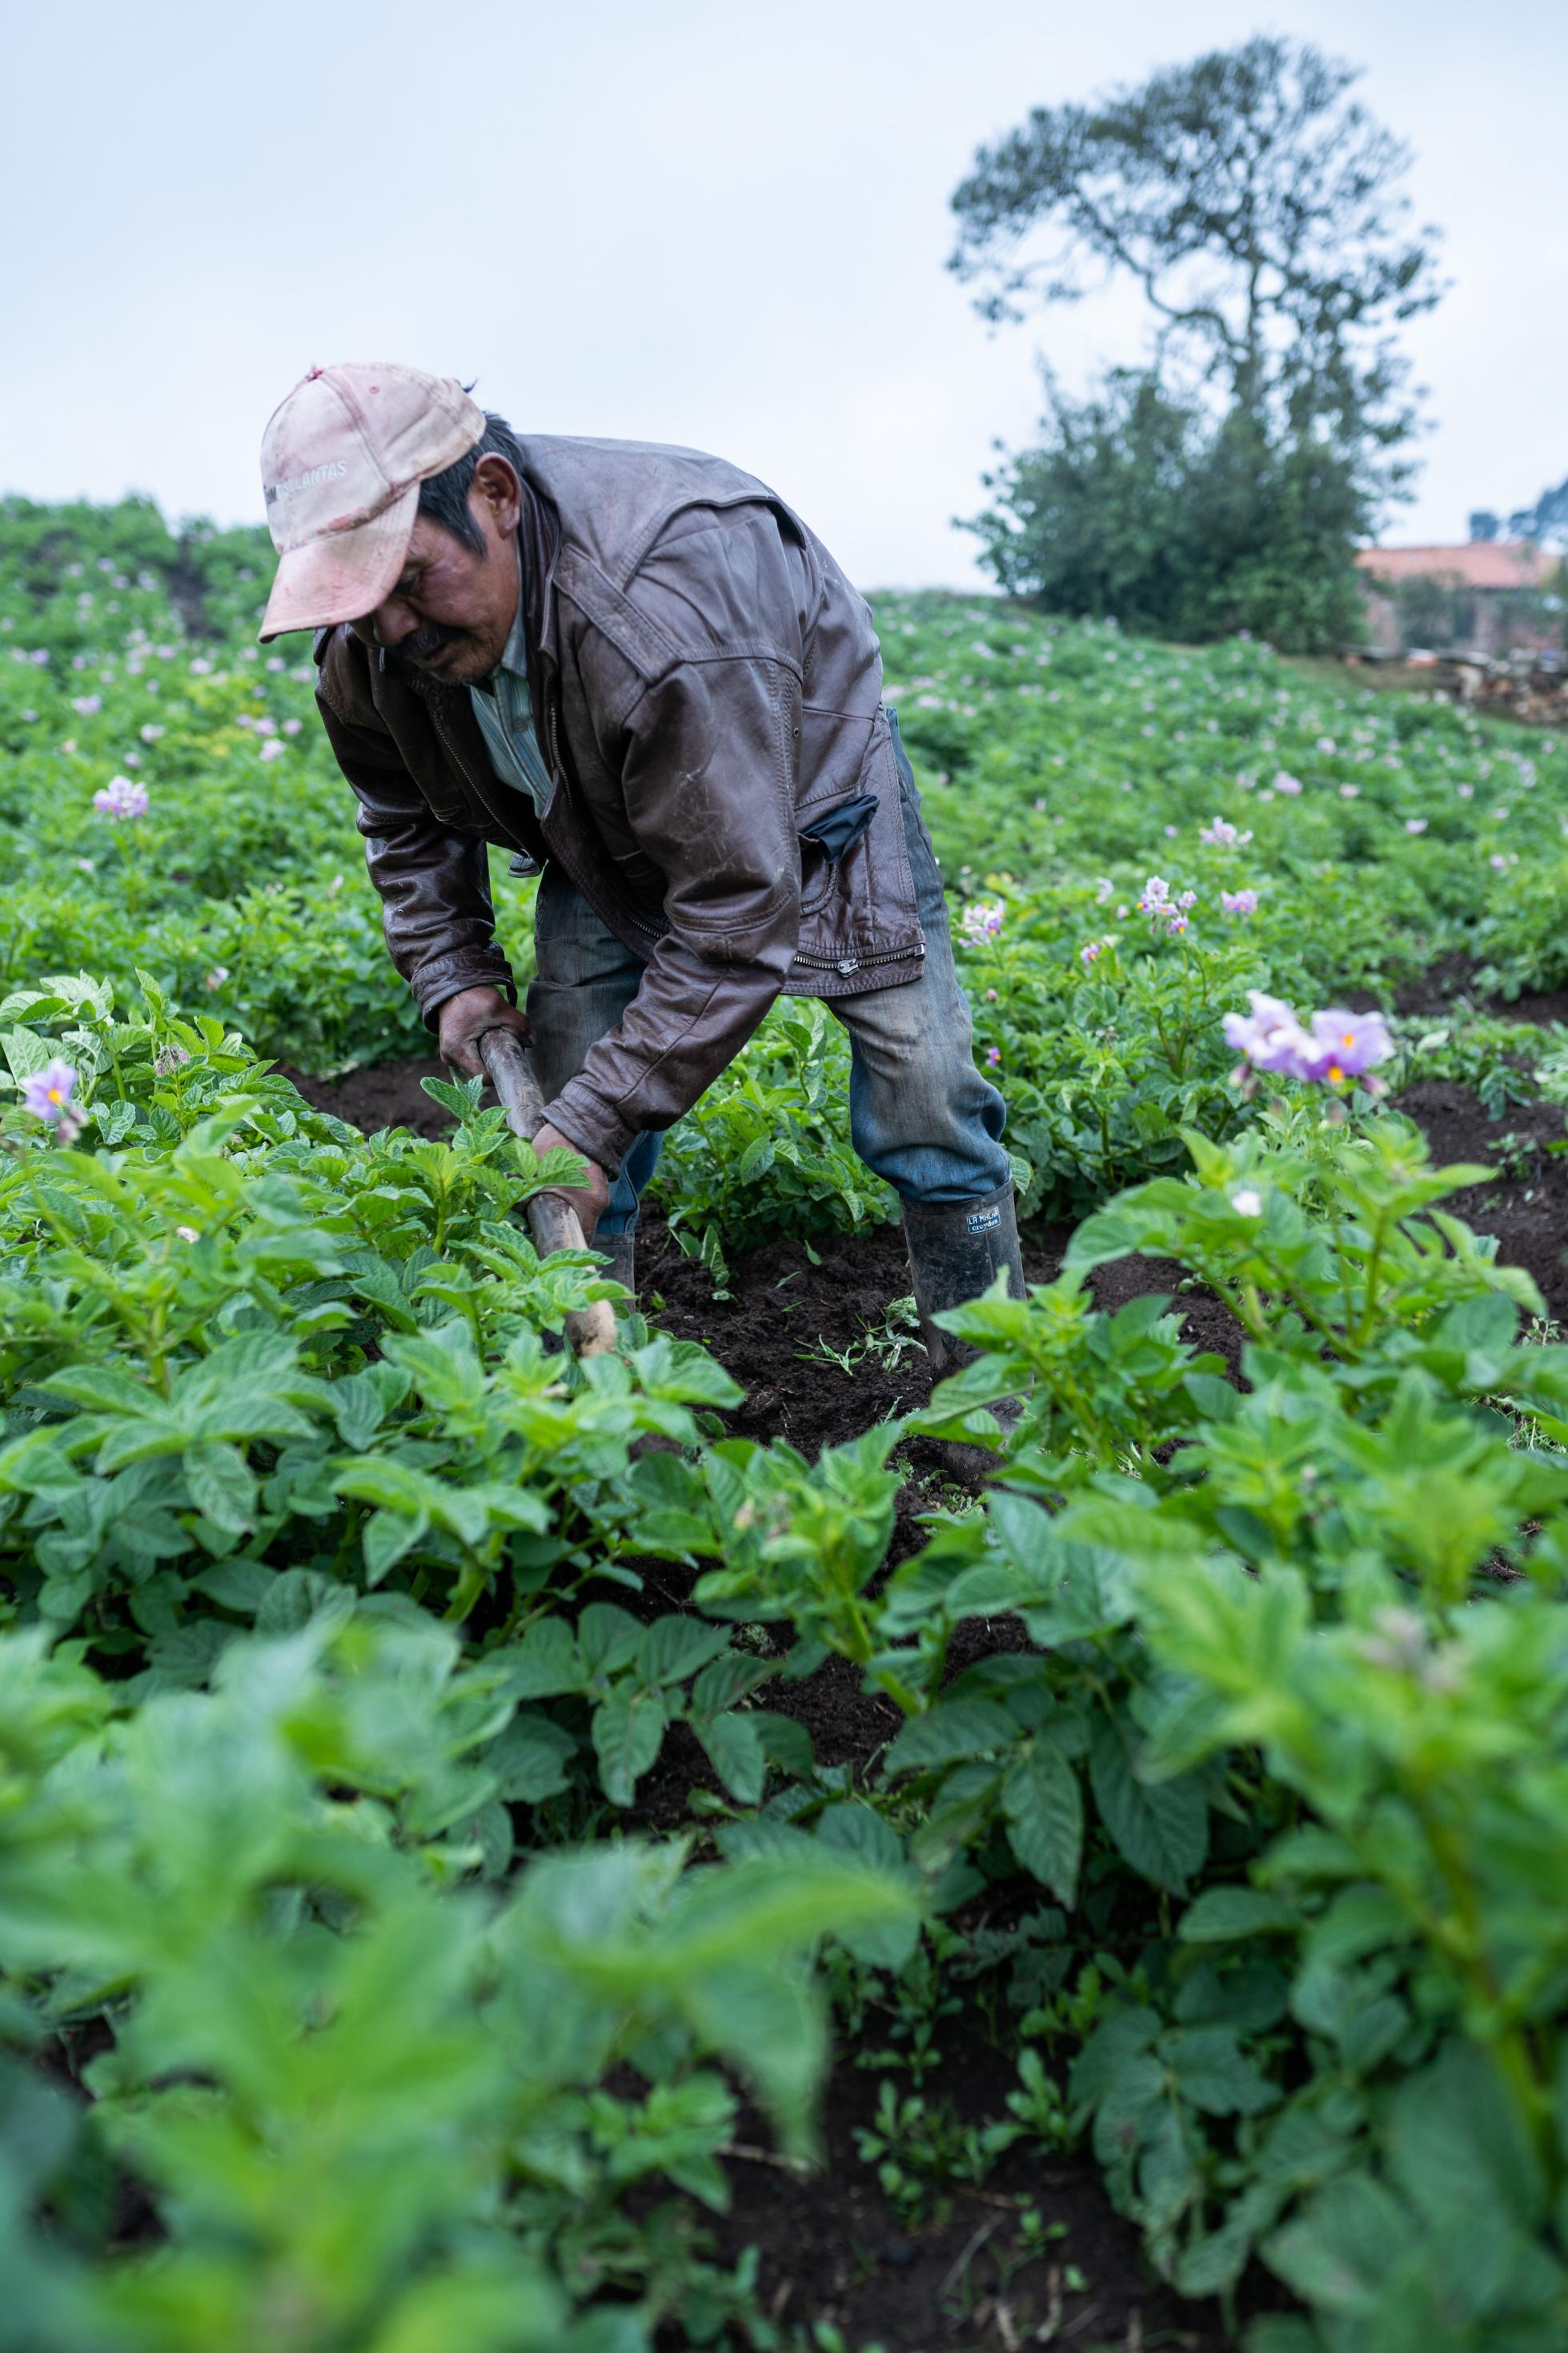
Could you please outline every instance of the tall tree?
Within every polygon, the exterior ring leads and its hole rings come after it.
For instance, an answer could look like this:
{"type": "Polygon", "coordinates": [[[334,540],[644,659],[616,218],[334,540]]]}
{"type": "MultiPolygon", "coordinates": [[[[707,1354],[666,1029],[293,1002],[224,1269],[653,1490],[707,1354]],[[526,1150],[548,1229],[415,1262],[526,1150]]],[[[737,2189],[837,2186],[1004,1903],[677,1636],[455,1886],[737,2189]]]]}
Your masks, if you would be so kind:
{"type": "MultiPolygon", "coordinates": [[[[1141,288],[1155,329],[1148,375],[1163,398],[1210,422],[1186,443],[1194,475],[1215,458],[1233,470],[1239,446],[1259,455],[1259,480],[1300,485],[1315,466],[1334,482],[1335,533],[1317,535],[1319,556],[1348,575],[1353,537],[1369,530],[1410,471],[1403,451],[1415,426],[1395,331],[1439,299],[1431,229],[1412,233],[1401,184],[1409,155],[1350,93],[1356,71],[1308,45],[1263,37],[1164,71],[1093,104],[1036,108],[1021,127],[977,154],[974,170],[952,196],[960,234],[950,266],[976,288],[977,307],[993,321],[1022,318],[1029,307],[1073,301],[1121,277],[1141,288]]],[[[1267,531],[1268,500],[1256,501],[1258,528],[1267,531]]],[[[1248,567],[1256,578],[1269,571],[1257,549],[1248,567]]],[[[1343,596],[1329,596],[1317,608],[1342,611],[1343,596]]],[[[1066,413],[1058,395],[1048,427],[1066,413]]]]}

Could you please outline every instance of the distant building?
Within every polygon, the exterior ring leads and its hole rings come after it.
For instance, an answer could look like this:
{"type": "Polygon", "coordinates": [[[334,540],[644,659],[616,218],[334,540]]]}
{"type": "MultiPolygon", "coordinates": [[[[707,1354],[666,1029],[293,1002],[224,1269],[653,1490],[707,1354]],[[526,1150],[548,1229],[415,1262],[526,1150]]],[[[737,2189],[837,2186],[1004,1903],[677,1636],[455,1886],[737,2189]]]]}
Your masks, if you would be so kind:
{"type": "MultiPolygon", "coordinates": [[[[1530,543],[1477,536],[1464,544],[1364,549],[1355,558],[1366,579],[1368,630],[1374,649],[1390,654],[1423,648],[1440,652],[1489,656],[1516,649],[1536,649],[1562,645],[1562,558],[1530,543]]],[[[1488,524],[1495,520],[1487,515],[1471,519],[1488,524]]]]}

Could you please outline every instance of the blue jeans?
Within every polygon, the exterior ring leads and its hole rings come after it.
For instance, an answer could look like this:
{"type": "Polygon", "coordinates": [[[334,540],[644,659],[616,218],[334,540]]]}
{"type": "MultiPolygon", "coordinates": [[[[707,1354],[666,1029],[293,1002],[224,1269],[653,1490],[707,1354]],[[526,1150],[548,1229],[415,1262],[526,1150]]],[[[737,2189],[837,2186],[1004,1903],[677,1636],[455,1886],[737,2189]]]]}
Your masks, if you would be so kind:
{"type": "MultiPolygon", "coordinates": [[[[907,848],[927,947],[920,978],[900,986],[824,1000],[850,1034],[850,1139],[859,1158],[907,1202],[939,1204],[968,1201],[994,1193],[1010,1182],[1010,1162],[1001,1142],[1005,1118],[1004,1100],[973,1065],[971,1012],[957,979],[942,880],[909,765],[895,733],[907,848]]],[[[593,1045],[615,1028],[641,982],[643,961],[605,927],[558,865],[551,864],[540,882],[535,913],[537,970],[525,1007],[535,1034],[534,1060],[547,1103],[581,1070],[593,1045]]],[[[615,1180],[599,1229],[608,1236],[635,1225],[639,1198],[657,1165],[663,1136],[646,1131],[637,1135],[615,1180]]]]}

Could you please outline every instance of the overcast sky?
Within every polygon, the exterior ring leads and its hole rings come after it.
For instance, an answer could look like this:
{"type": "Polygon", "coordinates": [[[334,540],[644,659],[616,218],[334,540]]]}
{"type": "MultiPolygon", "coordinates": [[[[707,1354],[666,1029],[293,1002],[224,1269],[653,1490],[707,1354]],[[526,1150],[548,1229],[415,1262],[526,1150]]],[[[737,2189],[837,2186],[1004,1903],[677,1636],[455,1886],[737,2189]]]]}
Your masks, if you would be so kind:
{"type": "Polygon", "coordinates": [[[761,474],[803,512],[863,586],[969,582],[980,577],[952,516],[975,511],[993,437],[1021,439],[1038,413],[1037,353],[1079,385],[1097,360],[1140,355],[1136,305],[1107,299],[988,332],[943,264],[952,238],[947,200],[975,150],[1039,104],[1080,98],[1259,30],[1308,37],[1367,67],[1363,97],[1417,153],[1410,186],[1419,216],[1443,226],[1451,293],[1408,337],[1432,417],[1418,500],[1386,533],[1394,541],[1462,538],[1470,507],[1521,505],[1568,473],[1568,143],[1562,131],[1568,34],[1565,1],[1304,0],[1270,12],[1248,0],[785,0],[764,7],[717,0],[473,0],[448,8],[413,0],[7,0],[0,17],[0,191],[7,228],[0,318],[0,487],[46,498],[151,491],[169,512],[259,517],[256,448],[268,413],[311,362],[393,357],[478,380],[478,396],[524,429],[679,440],[717,450],[761,474]]]}

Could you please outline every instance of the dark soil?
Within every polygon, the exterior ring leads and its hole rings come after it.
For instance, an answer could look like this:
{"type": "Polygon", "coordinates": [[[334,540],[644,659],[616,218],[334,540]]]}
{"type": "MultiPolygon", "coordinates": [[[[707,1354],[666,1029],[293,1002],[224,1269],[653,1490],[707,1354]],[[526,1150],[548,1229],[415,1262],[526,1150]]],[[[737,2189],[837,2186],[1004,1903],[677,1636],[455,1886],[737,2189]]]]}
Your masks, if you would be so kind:
{"type": "MultiPolygon", "coordinates": [[[[1151,2280],[1133,2229],[1111,2210],[1094,2166],[1019,2143],[975,2186],[942,2182],[919,2218],[900,2221],[859,2152],[855,2134],[872,2126],[884,2073],[844,2057],[832,2075],[823,2119],[822,2167],[800,2173],[749,2140],[730,2168],[735,2203],[711,2225],[716,2254],[731,2263],[750,2245],[760,2250],[758,2286],[763,2307],[783,2325],[830,2322],[851,2348],[871,2343],[900,2352],[963,2347],[965,2353],[1004,2353],[1031,2341],[1092,2348],[1184,2348],[1184,2353],[1228,2353],[1232,2345],[1214,2305],[1183,2300],[1151,2280]],[[1051,2235],[1043,2253],[1020,2247],[1018,2216],[1032,2208],[1051,2235]]],[[[1004,2120],[1018,2079],[1008,2059],[955,2021],[941,2035],[942,2062],[921,2086],[927,2107],[974,2125],[1004,2120]]],[[[879,2037],[873,2027],[859,2055],[875,2052],[879,2037]]],[[[907,2073],[893,2075],[900,2098],[910,2090],[907,2073]]]]}
{"type": "MultiPolygon", "coordinates": [[[[813,1239],[814,1264],[798,1240],[782,1240],[732,1261],[729,1299],[717,1300],[707,1271],[679,1252],[661,1220],[648,1217],[639,1235],[638,1284],[645,1303],[664,1330],[703,1342],[747,1389],[747,1401],[728,1419],[736,1432],[765,1442],[779,1436],[810,1456],[825,1445],[842,1443],[894,1413],[912,1411],[929,1401],[931,1383],[924,1354],[916,1347],[889,1366],[875,1352],[859,1354],[850,1372],[831,1359],[864,1348],[868,1335],[884,1327],[889,1303],[910,1293],[910,1281],[900,1228],[889,1225],[850,1235],[821,1234],[813,1239]]],[[[1149,1293],[1171,1296],[1193,1345],[1222,1353],[1233,1372],[1239,1364],[1241,1333],[1218,1301],[1189,1282],[1181,1266],[1160,1259],[1125,1258],[1094,1270],[1088,1285],[1097,1306],[1110,1312],[1149,1293]]],[[[1030,1283],[1051,1282],[1058,1275],[1070,1229],[1042,1225],[1024,1229],[1024,1270],[1030,1283]]],[[[917,1471],[941,1469],[936,1455],[916,1445],[910,1455],[917,1471]]]]}
{"type": "Polygon", "coordinates": [[[278,1067],[310,1105],[344,1120],[369,1135],[384,1127],[401,1125],[426,1138],[442,1135],[453,1125],[451,1115],[422,1089],[419,1082],[426,1077],[445,1078],[448,1075],[440,1059],[434,1056],[359,1069],[336,1081],[314,1078],[286,1063],[278,1067]]]}
{"type": "Polygon", "coordinates": [[[821,1263],[812,1264],[799,1240],[778,1241],[733,1261],[727,1299],[716,1299],[708,1270],[681,1252],[661,1219],[649,1216],[639,1229],[637,1277],[640,1300],[664,1330],[705,1344],[748,1392],[745,1402],[728,1418],[735,1433],[765,1442],[781,1437],[807,1455],[859,1435],[875,1423],[928,1402],[931,1384],[923,1350],[905,1346],[891,1366],[863,1351],[868,1335],[885,1328],[889,1303],[908,1294],[910,1287],[900,1229],[890,1225],[853,1234],[819,1234],[811,1245],[821,1263]],[[832,1362],[828,1352],[858,1352],[852,1372],[832,1362]]]}
{"type": "MultiPolygon", "coordinates": [[[[1480,995],[1476,988],[1476,965],[1469,957],[1455,952],[1440,958],[1415,979],[1401,986],[1394,997],[1394,1010],[1404,1016],[1446,1017],[1461,1005],[1500,1018],[1543,1026],[1558,1021],[1568,1022],[1568,989],[1527,992],[1511,1000],[1497,995],[1480,995]]],[[[1356,1009],[1376,1009],[1379,1000],[1369,997],[1356,1009]]]]}
{"type": "Polygon", "coordinates": [[[1534,1278],[1553,1320],[1568,1321],[1568,1160],[1549,1149],[1565,1140],[1564,1111],[1562,1105],[1540,1102],[1508,1105],[1497,1119],[1489,1118],[1471,1090],[1451,1082],[1425,1081],[1407,1090],[1398,1103],[1426,1131],[1435,1161],[1439,1166],[1467,1162],[1497,1167],[1500,1180],[1453,1196],[1442,1206],[1480,1231],[1498,1238],[1500,1262],[1522,1268],[1534,1278]]]}

